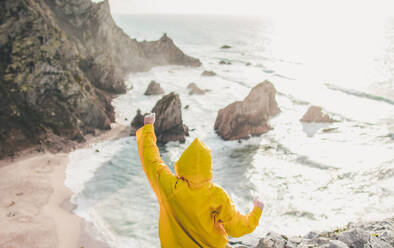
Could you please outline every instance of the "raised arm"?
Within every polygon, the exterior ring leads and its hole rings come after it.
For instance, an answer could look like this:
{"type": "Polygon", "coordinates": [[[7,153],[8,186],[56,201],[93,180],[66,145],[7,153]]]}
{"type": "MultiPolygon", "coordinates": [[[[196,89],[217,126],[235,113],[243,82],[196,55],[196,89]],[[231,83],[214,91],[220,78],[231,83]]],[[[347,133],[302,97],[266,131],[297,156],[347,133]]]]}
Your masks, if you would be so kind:
{"type": "Polygon", "coordinates": [[[229,235],[233,237],[240,237],[246,234],[253,232],[257,226],[263,209],[264,205],[261,201],[257,200],[254,201],[254,207],[252,211],[247,215],[243,215],[238,211],[236,209],[232,201],[228,195],[223,191],[224,204],[223,205],[222,210],[219,216],[223,226],[227,233],[229,235]]]}
{"type": "Polygon", "coordinates": [[[172,184],[176,181],[176,177],[171,172],[167,165],[165,165],[159,154],[159,150],[156,144],[156,137],[153,124],[155,119],[154,114],[146,116],[144,120],[145,125],[136,131],[136,136],[137,142],[139,155],[142,166],[149,181],[152,188],[156,194],[159,199],[160,195],[160,187],[162,189],[169,194],[172,188],[172,184]]]}

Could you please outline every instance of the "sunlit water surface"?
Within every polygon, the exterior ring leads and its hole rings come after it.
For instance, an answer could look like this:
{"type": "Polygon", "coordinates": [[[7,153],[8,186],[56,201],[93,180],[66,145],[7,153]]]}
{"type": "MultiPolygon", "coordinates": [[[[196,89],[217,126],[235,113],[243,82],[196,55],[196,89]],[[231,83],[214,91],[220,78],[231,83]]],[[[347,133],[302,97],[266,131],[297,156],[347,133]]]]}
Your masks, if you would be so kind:
{"type": "MultiPolygon", "coordinates": [[[[241,212],[246,213],[251,209],[253,197],[260,196],[265,203],[265,210],[256,231],[242,238],[243,244],[253,244],[269,230],[291,235],[302,235],[311,230],[324,230],[344,225],[350,221],[379,219],[394,215],[394,22],[387,21],[323,20],[291,20],[276,22],[261,18],[226,16],[116,16],[116,21],[127,34],[140,40],[158,39],[165,31],[185,53],[200,59],[203,64],[199,69],[176,66],[157,67],[148,72],[131,74],[127,82],[128,87],[133,89],[113,100],[118,122],[128,125],[139,107],[144,112],[150,111],[161,96],[144,96],[144,92],[151,79],[159,82],[166,93],[174,91],[180,95],[182,106],[190,105],[183,112],[184,123],[192,130],[184,145],[174,141],[160,148],[162,157],[171,168],[182,152],[195,137],[202,139],[212,150],[214,182],[226,189],[241,212]],[[272,81],[278,92],[276,99],[282,112],[269,122],[274,129],[264,135],[241,142],[221,140],[214,132],[213,127],[218,110],[237,100],[242,100],[257,83],[267,80],[272,81]],[[303,124],[299,120],[311,104],[321,106],[339,121],[332,124],[303,124]],[[192,82],[210,91],[204,95],[188,95],[187,85],[192,82]],[[199,74],[204,70],[213,70],[218,74],[214,77],[203,77],[199,74]],[[230,61],[232,65],[219,65],[220,60],[230,61]],[[224,44],[232,45],[232,49],[219,49],[224,44]]],[[[141,168],[137,152],[135,137],[128,137],[117,140],[100,143],[90,148],[77,150],[71,153],[66,183],[74,192],[73,200],[77,205],[75,212],[93,224],[99,237],[106,240],[112,247],[159,247],[158,228],[158,204],[141,168]]]]}

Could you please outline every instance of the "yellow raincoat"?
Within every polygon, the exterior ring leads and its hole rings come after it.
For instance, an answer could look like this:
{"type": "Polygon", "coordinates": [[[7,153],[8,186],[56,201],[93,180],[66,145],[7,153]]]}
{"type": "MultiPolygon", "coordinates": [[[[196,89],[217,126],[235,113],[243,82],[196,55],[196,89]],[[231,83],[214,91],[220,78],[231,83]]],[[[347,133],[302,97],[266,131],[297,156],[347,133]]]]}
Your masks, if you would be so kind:
{"type": "Polygon", "coordinates": [[[255,207],[248,215],[242,215],[236,210],[232,201],[224,190],[211,182],[212,177],[211,166],[211,154],[208,148],[196,138],[180,157],[175,166],[176,174],[175,176],[161,159],[156,142],[156,138],[152,124],[147,124],[138,130],[136,135],[139,154],[142,166],[160,204],[159,233],[162,248],[172,248],[183,247],[187,248],[200,247],[215,247],[222,248],[227,246],[228,236],[237,237],[250,233],[257,227],[262,211],[259,207],[255,207]]]}

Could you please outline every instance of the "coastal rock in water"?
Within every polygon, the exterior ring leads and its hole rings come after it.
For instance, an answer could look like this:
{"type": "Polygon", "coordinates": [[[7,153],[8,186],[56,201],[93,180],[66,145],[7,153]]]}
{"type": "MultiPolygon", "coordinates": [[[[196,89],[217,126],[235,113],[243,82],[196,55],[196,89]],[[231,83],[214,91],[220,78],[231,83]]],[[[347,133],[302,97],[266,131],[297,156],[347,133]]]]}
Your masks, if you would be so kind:
{"type": "Polygon", "coordinates": [[[232,47],[228,45],[224,45],[220,48],[223,49],[228,49],[232,47]]]}
{"type": "MultiPolygon", "coordinates": [[[[185,136],[189,135],[187,126],[183,124],[182,117],[181,106],[181,102],[178,94],[172,93],[166,95],[156,103],[155,107],[150,111],[156,114],[156,120],[154,124],[156,136],[157,136],[157,142],[163,144],[167,143],[171,141],[179,141],[184,144],[185,140],[185,136]]],[[[142,115],[140,111],[137,111],[137,114],[134,118],[131,124],[132,128],[131,135],[135,135],[137,129],[143,126],[143,121],[144,115],[142,115]]]]}
{"type": "Polygon", "coordinates": [[[8,155],[13,156],[18,151],[36,146],[52,151],[57,151],[63,147],[70,147],[75,142],[82,142],[84,134],[96,129],[108,130],[115,119],[114,110],[111,104],[112,96],[127,91],[123,80],[127,74],[134,71],[146,71],[154,66],[166,64],[175,64],[191,66],[200,66],[199,61],[186,55],[165,35],[158,41],[140,42],[129,38],[115,23],[112,17],[108,0],[96,2],[89,0],[69,0],[65,1],[33,0],[20,1],[4,0],[0,2],[0,79],[2,87],[0,94],[0,158],[8,155]]]}
{"type": "Polygon", "coordinates": [[[201,89],[194,83],[190,83],[187,87],[189,90],[190,88],[189,95],[195,95],[193,94],[202,95],[204,94],[208,91],[206,90],[201,89]]]}
{"type": "Polygon", "coordinates": [[[193,67],[197,67],[201,65],[201,63],[199,60],[186,55],[175,45],[172,39],[168,37],[165,32],[162,37],[157,41],[144,41],[139,44],[145,56],[152,65],[164,65],[171,64],[189,66],[193,67]]]}
{"type": "Polygon", "coordinates": [[[201,75],[204,76],[214,76],[217,74],[213,71],[206,71],[205,69],[204,73],[203,71],[201,75]]]}
{"type": "Polygon", "coordinates": [[[140,127],[144,126],[144,115],[141,114],[141,110],[139,109],[138,108],[136,115],[133,119],[131,123],[131,131],[130,135],[133,136],[137,135],[136,134],[136,132],[140,127]]]}
{"type": "Polygon", "coordinates": [[[321,107],[315,106],[310,106],[307,111],[301,119],[300,121],[305,122],[334,122],[334,120],[330,118],[327,114],[324,114],[321,107]]]}
{"type": "Polygon", "coordinates": [[[231,65],[231,62],[229,61],[221,60],[219,63],[219,64],[224,65],[231,65]]]}
{"type": "Polygon", "coordinates": [[[147,95],[157,95],[164,94],[164,90],[161,88],[160,84],[156,82],[153,79],[148,86],[144,94],[147,95]]]}
{"type": "Polygon", "coordinates": [[[268,131],[272,128],[267,123],[269,118],[279,113],[280,110],[275,99],[276,91],[272,83],[268,81],[264,81],[253,88],[245,99],[241,102],[237,101],[220,110],[216,119],[214,129],[224,140],[248,139],[250,135],[257,136],[268,131]]]}

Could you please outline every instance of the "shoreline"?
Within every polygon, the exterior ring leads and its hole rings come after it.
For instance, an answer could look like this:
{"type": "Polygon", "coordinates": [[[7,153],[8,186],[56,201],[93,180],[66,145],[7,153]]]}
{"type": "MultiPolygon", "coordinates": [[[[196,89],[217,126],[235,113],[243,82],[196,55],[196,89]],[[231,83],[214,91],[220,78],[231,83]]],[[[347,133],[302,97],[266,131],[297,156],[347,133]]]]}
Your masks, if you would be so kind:
{"type": "MultiPolygon", "coordinates": [[[[107,244],[92,237],[88,231],[90,225],[80,217],[72,213],[74,206],[70,201],[73,194],[69,188],[65,186],[66,170],[69,161],[68,157],[70,152],[63,152],[55,154],[26,151],[13,160],[7,159],[0,160],[0,173],[2,177],[0,182],[0,225],[0,247],[14,247],[45,248],[62,248],[83,247],[108,248],[107,244]]],[[[101,132],[96,136],[86,136],[86,142],[77,145],[76,149],[84,148],[103,141],[121,138],[129,135],[130,127],[117,123],[113,123],[110,130],[101,132]]]]}

